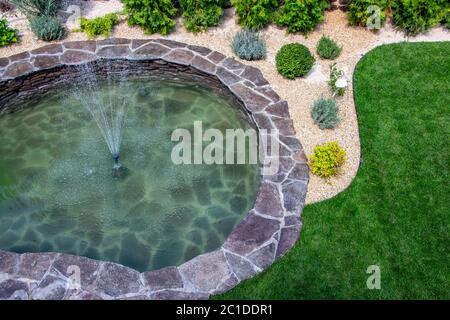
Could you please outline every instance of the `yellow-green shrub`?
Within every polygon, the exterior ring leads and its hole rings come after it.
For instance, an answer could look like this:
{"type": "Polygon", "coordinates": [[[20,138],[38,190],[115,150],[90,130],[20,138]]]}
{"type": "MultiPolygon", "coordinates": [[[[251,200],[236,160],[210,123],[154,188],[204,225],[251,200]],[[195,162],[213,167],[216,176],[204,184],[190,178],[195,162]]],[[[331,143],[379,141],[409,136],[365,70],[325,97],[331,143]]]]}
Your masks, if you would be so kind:
{"type": "Polygon", "coordinates": [[[338,174],[341,166],[345,163],[346,153],[344,149],[336,142],[329,142],[324,145],[316,146],[313,153],[310,157],[308,164],[312,173],[320,177],[325,178],[329,178],[338,174]]]}

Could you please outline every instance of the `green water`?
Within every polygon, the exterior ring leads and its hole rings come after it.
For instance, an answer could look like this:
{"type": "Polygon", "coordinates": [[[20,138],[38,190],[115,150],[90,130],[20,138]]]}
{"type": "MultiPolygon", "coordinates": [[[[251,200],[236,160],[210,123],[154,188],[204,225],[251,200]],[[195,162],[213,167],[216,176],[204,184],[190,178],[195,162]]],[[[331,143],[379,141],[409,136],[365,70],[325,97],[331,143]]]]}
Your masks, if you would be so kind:
{"type": "Polygon", "coordinates": [[[192,131],[194,121],[203,120],[203,129],[217,128],[223,132],[227,129],[250,128],[240,112],[212,90],[198,85],[162,80],[135,81],[129,80],[127,84],[111,88],[105,85],[98,90],[100,95],[112,89],[114,96],[130,98],[121,151],[121,161],[129,170],[129,176],[123,180],[113,179],[111,156],[97,126],[77,100],[66,92],[34,100],[24,109],[16,113],[0,116],[0,249],[18,252],[64,252],[123,264],[141,271],[181,264],[195,256],[218,248],[254,203],[259,184],[259,169],[257,165],[174,165],[171,160],[171,150],[176,143],[170,140],[174,128],[185,128],[192,131]]]}

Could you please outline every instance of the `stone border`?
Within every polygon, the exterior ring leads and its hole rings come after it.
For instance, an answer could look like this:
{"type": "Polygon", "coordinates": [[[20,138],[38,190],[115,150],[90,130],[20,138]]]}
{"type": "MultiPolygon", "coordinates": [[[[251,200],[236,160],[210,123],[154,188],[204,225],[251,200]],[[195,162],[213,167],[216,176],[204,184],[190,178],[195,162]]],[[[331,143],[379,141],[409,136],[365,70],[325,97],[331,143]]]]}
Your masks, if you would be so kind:
{"type": "MultiPolygon", "coordinates": [[[[26,253],[22,254],[0,251],[0,299],[206,299],[212,294],[223,293],[268,267],[279,257],[285,254],[297,241],[302,224],[300,217],[306,196],[309,172],[302,146],[296,137],[287,102],[277,95],[257,68],[245,65],[208,48],[186,44],[165,39],[149,40],[110,39],[99,41],[83,41],[52,44],[41,48],[0,59],[0,105],[5,105],[37,90],[45,91],[61,67],[81,64],[103,59],[120,59],[150,61],[157,63],[189,67],[206,76],[215,77],[239,99],[258,129],[279,129],[280,167],[277,175],[263,176],[255,205],[231,233],[220,249],[198,256],[181,265],[143,273],[115,263],[92,260],[84,257],[57,253],[26,253]],[[80,283],[74,285],[72,281],[77,274],[67,268],[76,265],[80,271],[80,283]],[[38,72],[48,70],[47,74],[38,72]]],[[[0,113],[6,108],[0,106],[0,113]]]]}

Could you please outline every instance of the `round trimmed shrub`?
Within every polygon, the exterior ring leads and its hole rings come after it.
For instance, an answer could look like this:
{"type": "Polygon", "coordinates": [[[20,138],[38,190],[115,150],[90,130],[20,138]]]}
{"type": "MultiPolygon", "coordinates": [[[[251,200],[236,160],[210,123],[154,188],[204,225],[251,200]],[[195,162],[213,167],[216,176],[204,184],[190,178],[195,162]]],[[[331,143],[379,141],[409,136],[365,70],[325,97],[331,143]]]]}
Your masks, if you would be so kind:
{"type": "Polygon", "coordinates": [[[233,38],[231,46],[234,53],[240,58],[246,60],[260,60],[265,58],[267,53],[266,45],[264,40],[258,33],[250,31],[246,27],[246,29],[239,31],[233,38]]]}
{"type": "Polygon", "coordinates": [[[31,18],[30,19],[30,26],[33,33],[40,39],[45,41],[49,41],[60,40],[66,36],[66,30],[64,27],[56,17],[44,16],[36,16],[31,18]]]}
{"type": "Polygon", "coordinates": [[[276,66],[279,73],[284,77],[288,79],[294,79],[306,75],[311,69],[315,61],[314,57],[312,55],[307,47],[301,44],[297,43],[293,43],[289,44],[283,45],[276,55],[276,66]]]}
{"type": "Polygon", "coordinates": [[[346,153],[344,149],[336,142],[330,142],[320,146],[316,146],[313,153],[310,157],[308,164],[312,173],[318,176],[326,179],[336,175],[340,173],[340,169],[345,162],[346,157],[346,153]]]}
{"type": "Polygon", "coordinates": [[[326,36],[322,36],[318,43],[317,47],[316,49],[319,56],[324,59],[328,59],[332,60],[338,57],[342,51],[342,47],[341,47],[334,41],[330,38],[326,36]]]}
{"type": "Polygon", "coordinates": [[[325,99],[321,97],[315,101],[311,109],[311,116],[316,124],[318,125],[320,129],[333,129],[339,124],[340,120],[338,113],[338,108],[334,99],[325,99]]]}

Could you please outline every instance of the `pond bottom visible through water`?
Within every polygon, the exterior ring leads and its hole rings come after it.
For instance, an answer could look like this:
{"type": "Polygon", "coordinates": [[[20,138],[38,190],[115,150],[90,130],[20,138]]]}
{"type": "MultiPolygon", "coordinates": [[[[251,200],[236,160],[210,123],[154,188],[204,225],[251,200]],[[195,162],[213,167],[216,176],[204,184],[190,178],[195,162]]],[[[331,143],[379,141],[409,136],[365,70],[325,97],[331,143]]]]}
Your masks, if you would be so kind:
{"type": "MultiPolygon", "coordinates": [[[[251,128],[240,110],[210,88],[178,81],[150,80],[131,81],[114,87],[116,97],[130,96],[121,149],[121,160],[129,170],[129,176],[122,180],[114,179],[111,174],[113,161],[97,126],[77,100],[67,93],[37,99],[24,109],[15,113],[0,116],[0,249],[18,252],[63,252],[122,264],[142,271],[180,264],[198,255],[219,248],[236,225],[254,204],[260,181],[258,165],[174,165],[171,160],[171,151],[176,142],[171,141],[172,131],[177,128],[193,129],[194,121],[202,121],[204,130],[214,127],[225,133],[225,129],[251,128]]],[[[103,95],[112,88],[105,85],[98,92],[103,95]]]]}

